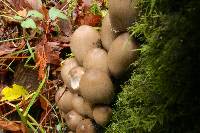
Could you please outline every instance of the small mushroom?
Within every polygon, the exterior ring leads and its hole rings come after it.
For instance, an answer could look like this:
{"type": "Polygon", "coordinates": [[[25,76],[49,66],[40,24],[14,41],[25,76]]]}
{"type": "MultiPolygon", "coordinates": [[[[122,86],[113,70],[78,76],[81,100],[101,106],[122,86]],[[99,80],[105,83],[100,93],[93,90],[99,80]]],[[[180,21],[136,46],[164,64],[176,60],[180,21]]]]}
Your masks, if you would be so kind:
{"type": "Polygon", "coordinates": [[[75,31],[72,35],[71,39],[70,46],[72,52],[75,56],[75,57],[78,61],[80,64],[81,65],[82,65],[84,56],[87,54],[88,50],[91,50],[89,49],[97,47],[101,44],[99,43],[100,39],[100,34],[95,29],[90,26],[86,25],[83,25],[81,26],[77,29],[75,31]]]}
{"type": "Polygon", "coordinates": [[[94,119],[96,123],[102,126],[105,126],[109,121],[112,115],[112,110],[109,106],[101,105],[102,106],[98,105],[100,106],[96,106],[93,111],[93,113],[94,119]]]}
{"type": "Polygon", "coordinates": [[[104,72],[97,69],[90,69],[85,72],[85,73],[82,77],[80,83],[80,94],[87,100],[91,103],[93,104],[100,103],[105,104],[109,104],[112,100],[114,93],[114,88],[111,80],[107,73],[104,72]]]}
{"type": "Polygon", "coordinates": [[[96,131],[95,127],[90,119],[85,119],[79,123],[76,129],[76,133],[96,133],[96,131]]]}
{"type": "Polygon", "coordinates": [[[114,40],[111,45],[110,49],[108,53],[108,65],[110,72],[115,78],[119,78],[127,69],[129,65],[137,59],[137,56],[138,52],[136,50],[138,47],[135,41],[130,37],[128,33],[123,33],[114,40]]]}
{"type": "Polygon", "coordinates": [[[109,74],[109,72],[107,60],[107,52],[104,50],[100,48],[95,48],[91,49],[85,57],[83,61],[83,66],[87,69],[98,69],[105,72],[109,74]]]}
{"type": "Polygon", "coordinates": [[[79,95],[75,94],[72,100],[72,105],[74,110],[83,116],[87,116],[91,118],[93,118],[92,113],[93,109],[92,111],[92,105],[81,97],[82,96],[77,96],[79,95]]]}
{"type": "Polygon", "coordinates": [[[77,66],[78,66],[78,64],[75,58],[68,58],[64,60],[61,67],[61,76],[64,82],[65,86],[68,86],[66,87],[70,88],[69,78],[68,74],[71,69],[77,66]]]}
{"type": "Polygon", "coordinates": [[[69,71],[68,77],[69,77],[70,90],[73,92],[78,92],[79,90],[79,86],[82,75],[85,73],[85,69],[82,67],[78,66],[73,68],[69,71]]]}
{"type": "Polygon", "coordinates": [[[107,50],[108,51],[112,42],[117,36],[112,30],[110,21],[109,14],[107,14],[102,21],[102,25],[100,35],[101,35],[101,39],[103,48],[107,50]]]}
{"type": "Polygon", "coordinates": [[[73,131],[75,131],[77,126],[83,119],[83,117],[79,114],[76,112],[72,110],[73,111],[68,112],[64,117],[65,120],[67,125],[69,128],[70,129],[73,131]]]}
{"type": "Polygon", "coordinates": [[[136,7],[137,3],[137,0],[109,0],[109,12],[111,24],[114,31],[121,32],[127,31],[127,28],[132,25],[135,21],[138,15],[138,8],[136,7]]]}
{"type": "Polygon", "coordinates": [[[56,94],[56,98],[54,99],[56,99],[58,108],[65,113],[68,113],[71,109],[72,111],[72,102],[73,94],[69,91],[65,91],[65,92],[61,94],[61,92],[62,90],[59,92],[60,91],[56,92],[60,94],[56,94]],[[57,99],[61,98],[60,99],[60,100],[57,99]]]}

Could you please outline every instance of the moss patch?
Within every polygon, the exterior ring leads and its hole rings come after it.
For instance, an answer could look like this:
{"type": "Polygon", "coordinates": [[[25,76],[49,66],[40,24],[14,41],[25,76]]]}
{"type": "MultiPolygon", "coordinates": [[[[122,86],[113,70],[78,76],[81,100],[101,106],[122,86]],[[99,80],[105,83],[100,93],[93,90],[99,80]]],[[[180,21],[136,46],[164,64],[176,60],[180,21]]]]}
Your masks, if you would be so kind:
{"type": "Polygon", "coordinates": [[[199,121],[200,123],[200,93],[198,92],[200,80],[200,45],[199,41],[200,33],[200,22],[199,18],[200,8],[200,1],[196,0],[178,0],[174,1],[166,0],[153,0],[149,1],[145,0],[140,0],[141,13],[140,20],[130,28],[131,33],[137,38],[141,45],[141,53],[140,58],[137,63],[137,67],[133,72],[129,81],[122,86],[122,91],[118,95],[118,99],[114,107],[114,114],[111,123],[106,130],[106,132],[118,133],[125,133],[134,132],[138,133],[142,132],[165,133],[193,133],[200,132],[199,121]]]}

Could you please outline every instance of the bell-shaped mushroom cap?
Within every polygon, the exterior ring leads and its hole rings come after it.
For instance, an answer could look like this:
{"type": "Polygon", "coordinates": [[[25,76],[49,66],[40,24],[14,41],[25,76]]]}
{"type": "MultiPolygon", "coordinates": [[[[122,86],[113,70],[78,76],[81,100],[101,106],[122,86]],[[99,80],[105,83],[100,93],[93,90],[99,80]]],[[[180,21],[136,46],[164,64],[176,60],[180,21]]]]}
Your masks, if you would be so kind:
{"type": "Polygon", "coordinates": [[[98,69],[105,72],[109,74],[108,64],[107,59],[107,52],[104,50],[100,48],[95,48],[91,49],[85,57],[83,61],[83,66],[87,69],[98,69]]]}
{"type": "Polygon", "coordinates": [[[112,109],[108,106],[102,105],[98,105],[100,106],[96,106],[93,111],[93,113],[94,119],[96,123],[102,126],[105,126],[109,121],[112,115],[112,109]]]}
{"type": "Polygon", "coordinates": [[[70,129],[73,131],[75,131],[77,126],[83,119],[83,117],[79,114],[76,112],[72,110],[73,111],[68,112],[64,117],[65,120],[67,125],[69,128],[70,129]]]}
{"type": "Polygon", "coordinates": [[[112,82],[110,78],[107,73],[104,72],[97,69],[90,69],[85,72],[85,73],[82,77],[80,83],[80,94],[87,100],[91,103],[94,104],[98,103],[107,104],[111,103],[114,94],[114,90],[112,82]]]}
{"type": "Polygon", "coordinates": [[[113,29],[114,30],[118,32],[122,32],[127,31],[127,28],[131,26],[138,16],[138,8],[136,7],[137,3],[137,0],[109,0],[109,13],[110,17],[111,25],[113,29]]]}
{"type": "Polygon", "coordinates": [[[102,21],[102,25],[100,35],[101,35],[101,39],[103,48],[107,50],[108,51],[112,42],[117,36],[112,30],[110,21],[109,14],[107,14],[102,21]]]}
{"type": "Polygon", "coordinates": [[[69,88],[70,88],[69,79],[69,75],[68,75],[70,70],[75,67],[79,65],[78,64],[75,58],[68,58],[64,60],[61,67],[61,76],[63,80],[65,85],[69,88]]]}
{"type": "Polygon", "coordinates": [[[63,93],[62,93],[58,91],[59,92],[56,92],[60,94],[56,94],[56,98],[54,99],[56,99],[58,108],[65,113],[68,113],[71,109],[72,111],[72,101],[73,95],[70,91],[66,91],[63,93]]]}
{"type": "Polygon", "coordinates": [[[109,51],[108,54],[108,65],[111,75],[112,75],[117,78],[119,78],[127,69],[130,64],[134,62],[137,58],[137,56],[138,52],[136,50],[138,46],[137,46],[135,41],[130,37],[128,33],[124,33],[119,36],[113,41],[109,51]]]}
{"type": "Polygon", "coordinates": [[[78,61],[80,64],[81,65],[82,65],[84,56],[87,54],[88,50],[91,50],[89,49],[97,47],[101,44],[99,43],[100,41],[100,34],[95,29],[90,26],[84,25],[81,26],[77,29],[75,31],[72,35],[71,39],[70,46],[72,52],[75,56],[75,57],[78,61]]]}
{"type": "Polygon", "coordinates": [[[92,111],[93,111],[92,106],[90,103],[83,99],[83,97],[79,96],[77,95],[79,94],[75,94],[72,100],[72,102],[73,110],[74,110],[83,116],[87,116],[88,117],[93,118],[92,111]]]}
{"type": "Polygon", "coordinates": [[[84,120],[80,122],[76,129],[76,133],[96,133],[96,131],[95,127],[90,119],[84,119],[84,120]]]}

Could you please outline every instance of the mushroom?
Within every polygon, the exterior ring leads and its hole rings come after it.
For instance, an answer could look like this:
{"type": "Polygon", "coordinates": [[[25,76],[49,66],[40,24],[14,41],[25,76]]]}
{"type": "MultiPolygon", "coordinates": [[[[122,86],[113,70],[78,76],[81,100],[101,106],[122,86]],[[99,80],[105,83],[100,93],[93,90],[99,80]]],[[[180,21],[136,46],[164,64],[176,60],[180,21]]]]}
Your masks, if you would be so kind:
{"type": "Polygon", "coordinates": [[[87,100],[91,103],[94,104],[98,103],[107,104],[111,103],[114,94],[114,90],[112,82],[110,78],[107,73],[104,72],[97,69],[90,69],[85,72],[85,73],[82,77],[80,83],[80,94],[87,100]]]}
{"type": "Polygon", "coordinates": [[[70,90],[73,92],[78,92],[79,88],[80,81],[83,74],[85,73],[85,69],[82,67],[78,66],[73,68],[69,71],[68,77],[69,77],[70,90]]]}
{"type": "Polygon", "coordinates": [[[109,9],[110,19],[113,30],[118,32],[122,32],[126,31],[129,26],[131,26],[132,23],[135,22],[136,19],[138,15],[138,8],[136,7],[137,3],[137,0],[110,0],[109,3],[109,9]]]}
{"type": "Polygon", "coordinates": [[[78,61],[80,64],[81,65],[82,65],[84,56],[87,54],[88,50],[90,50],[92,48],[98,47],[100,43],[99,44],[100,38],[100,34],[95,29],[90,26],[86,25],[83,25],[81,26],[77,29],[75,31],[72,35],[71,39],[70,46],[72,52],[75,56],[75,57],[78,61]]]}
{"type": "Polygon", "coordinates": [[[96,106],[93,111],[93,113],[94,119],[96,123],[102,126],[105,126],[109,121],[112,115],[112,110],[109,106],[101,105],[102,106],[98,105],[100,106],[96,106]]]}
{"type": "Polygon", "coordinates": [[[83,61],[83,66],[87,69],[98,69],[107,73],[109,73],[108,65],[107,60],[107,52],[104,50],[100,48],[95,48],[91,49],[85,57],[83,61]]]}
{"type": "Polygon", "coordinates": [[[68,112],[64,117],[65,120],[67,125],[68,126],[70,130],[75,131],[77,126],[83,119],[83,117],[79,114],[76,112],[72,110],[73,111],[68,112]]]}
{"type": "Polygon", "coordinates": [[[112,42],[116,37],[117,36],[112,30],[110,21],[109,14],[107,14],[102,21],[102,25],[100,35],[101,35],[101,39],[103,48],[107,50],[108,51],[112,42]]]}
{"type": "Polygon", "coordinates": [[[92,113],[93,109],[92,111],[92,105],[81,97],[82,96],[78,96],[77,94],[75,95],[74,96],[72,100],[72,104],[73,110],[74,110],[80,114],[84,116],[89,116],[87,117],[93,118],[92,113]]]}
{"type": "Polygon", "coordinates": [[[57,92],[55,98],[57,102],[56,102],[59,109],[65,113],[68,113],[71,109],[72,111],[72,102],[73,94],[69,91],[65,91],[64,93],[60,93],[64,90],[60,90],[58,91],[57,92]]]}
{"type": "Polygon", "coordinates": [[[79,123],[76,129],[76,133],[96,133],[95,127],[90,119],[85,119],[79,123]]]}
{"type": "Polygon", "coordinates": [[[137,54],[138,52],[136,50],[138,46],[136,44],[135,40],[134,40],[130,37],[128,33],[123,33],[114,40],[111,45],[110,49],[108,53],[108,65],[110,72],[114,77],[118,78],[126,71],[128,66],[137,59],[137,54]]]}
{"type": "Polygon", "coordinates": [[[78,64],[75,58],[68,58],[64,60],[61,67],[61,76],[64,82],[65,86],[68,86],[66,87],[70,88],[69,78],[68,74],[71,69],[77,66],[78,66],[78,64]]]}

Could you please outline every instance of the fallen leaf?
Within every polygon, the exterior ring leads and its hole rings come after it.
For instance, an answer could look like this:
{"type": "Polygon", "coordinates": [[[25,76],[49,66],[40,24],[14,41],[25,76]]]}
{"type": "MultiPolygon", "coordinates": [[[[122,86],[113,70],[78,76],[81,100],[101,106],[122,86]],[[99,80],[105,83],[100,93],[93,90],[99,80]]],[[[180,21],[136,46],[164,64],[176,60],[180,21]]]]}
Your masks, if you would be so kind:
{"type": "Polygon", "coordinates": [[[66,20],[60,19],[58,24],[61,31],[62,32],[63,32],[65,36],[70,36],[72,33],[72,25],[70,21],[71,20],[66,20]]]}
{"type": "Polygon", "coordinates": [[[99,24],[101,21],[101,16],[99,15],[88,14],[86,15],[82,18],[81,17],[79,21],[78,19],[78,23],[81,25],[86,25],[95,26],[99,25],[99,24]]]}
{"type": "Polygon", "coordinates": [[[42,7],[42,1],[40,0],[27,0],[27,1],[31,6],[34,10],[40,10],[42,7]]]}
{"type": "Polygon", "coordinates": [[[46,123],[46,120],[48,120],[44,117],[48,117],[47,114],[50,109],[49,103],[42,97],[39,97],[40,102],[41,106],[41,107],[43,110],[43,111],[40,118],[40,123],[43,122],[41,123],[46,123]]]}
{"type": "Polygon", "coordinates": [[[0,44],[0,56],[11,53],[17,49],[16,45],[15,47],[13,43],[11,43],[7,42],[7,43],[0,44]]]}
{"type": "Polygon", "coordinates": [[[27,13],[27,10],[25,9],[21,10],[20,10],[17,12],[19,16],[20,15],[22,17],[26,17],[27,13]]]}
{"type": "Polygon", "coordinates": [[[45,75],[45,71],[47,66],[47,57],[45,53],[45,49],[44,44],[48,43],[47,42],[46,34],[45,36],[44,34],[43,38],[40,43],[36,45],[36,66],[39,67],[38,76],[39,79],[43,79],[45,75]]]}
{"type": "Polygon", "coordinates": [[[98,7],[98,11],[99,9],[100,11],[103,4],[103,0],[101,0],[95,1],[98,3],[94,3],[89,0],[80,0],[75,10],[74,15],[75,23],[78,25],[83,25],[98,26],[100,24],[102,16],[98,14],[94,14],[90,11],[96,12],[96,8],[93,7],[98,7]],[[90,9],[92,8],[93,10],[90,9]],[[94,6],[95,5],[97,6],[94,6]]]}
{"type": "Polygon", "coordinates": [[[13,132],[14,133],[18,132],[19,133],[27,133],[27,129],[24,124],[20,123],[22,122],[14,121],[7,121],[1,118],[0,119],[0,129],[1,129],[13,132]]]}
{"type": "Polygon", "coordinates": [[[7,101],[5,100],[11,101],[15,100],[21,97],[22,96],[27,96],[28,94],[27,90],[22,86],[15,84],[13,84],[12,88],[8,87],[8,86],[2,89],[4,90],[1,91],[1,95],[3,96],[1,100],[2,101],[7,101]]]}
{"type": "Polygon", "coordinates": [[[26,0],[8,0],[9,3],[13,6],[16,11],[23,10],[24,8],[29,9],[31,9],[31,7],[29,3],[28,4],[26,0]]]}
{"type": "Polygon", "coordinates": [[[56,42],[47,42],[47,44],[45,46],[45,53],[47,57],[47,63],[56,65],[60,64],[60,60],[59,56],[60,52],[59,51],[61,50],[60,43],[56,42]]]}

